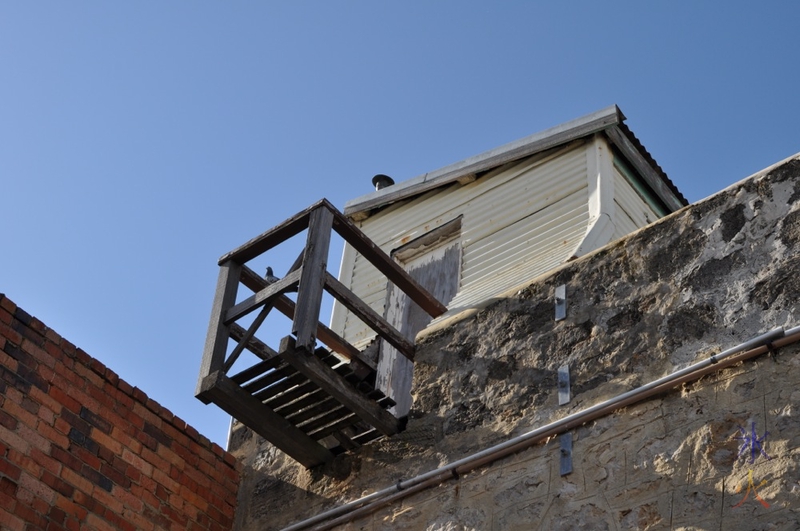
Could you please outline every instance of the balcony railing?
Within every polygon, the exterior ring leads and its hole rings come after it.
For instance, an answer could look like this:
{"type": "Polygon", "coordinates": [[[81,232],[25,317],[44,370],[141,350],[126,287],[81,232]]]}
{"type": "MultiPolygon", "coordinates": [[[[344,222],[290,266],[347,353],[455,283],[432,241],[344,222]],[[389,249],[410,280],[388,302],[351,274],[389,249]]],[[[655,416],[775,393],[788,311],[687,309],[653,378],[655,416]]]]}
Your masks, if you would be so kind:
{"type": "Polygon", "coordinates": [[[305,466],[310,467],[330,460],[337,454],[379,437],[399,432],[403,422],[386,410],[395,403],[375,387],[376,366],[372,360],[319,321],[323,290],[331,295],[406,357],[413,361],[415,346],[386,320],[327,271],[327,258],[333,230],[339,235],[412,300],[434,318],[447,310],[348,219],[324,199],[222,257],[196,394],[205,403],[214,403],[305,466]],[[306,244],[298,259],[282,279],[264,278],[249,267],[248,263],[305,230],[307,234],[306,244]],[[273,309],[292,320],[291,334],[284,337],[276,351],[258,337],[259,328],[273,309]],[[228,375],[245,350],[256,357],[257,362],[232,375],[228,375]],[[240,284],[253,293],[237,303],[240,284]],[[247,328],[236,322],[258,311],[247,328]],[[296,291],[296,302],[285,295],[296,291]]]}

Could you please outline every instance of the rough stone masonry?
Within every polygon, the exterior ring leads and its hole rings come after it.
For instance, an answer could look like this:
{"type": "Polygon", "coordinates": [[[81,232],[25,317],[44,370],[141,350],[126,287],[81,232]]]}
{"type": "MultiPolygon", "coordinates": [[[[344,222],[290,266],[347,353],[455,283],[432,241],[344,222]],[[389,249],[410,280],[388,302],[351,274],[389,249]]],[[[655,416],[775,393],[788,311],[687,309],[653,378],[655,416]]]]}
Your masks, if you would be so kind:
{"type": "MultiPolygon", "coordinates": [[[[404,433],[369,444],[326,465],[308,471],[241,426],[234,429],[232,451],[246,463],[235,525],[242,530],[277,529],[436,468],[648,382],[778,326],[800,325],[800,156],[793,157],[581,259],[571,262],[462,320],[425,332],[419,340],[413,390],[414,404],[404,433]],[[570,366],[572,399],[566,406],[557,405],[557,369],[566,363],[570,366]],[[566,284],[568,308],[566,320],[554,321],[554,289],[566,284]]],[[[558,442],[541,443],[403,499],[339,527],[352,530],[675,529],[720,530],[800,529],[800,348],[795,344],[646,400],[573,430],[573,473],[560,476],[558,442]]]]}

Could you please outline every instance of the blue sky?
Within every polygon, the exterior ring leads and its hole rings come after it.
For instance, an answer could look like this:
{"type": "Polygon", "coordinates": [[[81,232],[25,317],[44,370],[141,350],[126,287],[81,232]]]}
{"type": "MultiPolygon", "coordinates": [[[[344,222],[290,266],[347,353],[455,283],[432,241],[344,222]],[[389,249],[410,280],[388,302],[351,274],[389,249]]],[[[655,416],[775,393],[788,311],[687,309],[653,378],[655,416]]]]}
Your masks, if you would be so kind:
{"type": "MultiPolygon", "coordinates": [[[[229,417],[214,406],[205,406],[193,397],[220,256],[324,196],[338,206],[371,190],[371,176],[382,172],[404,180],[616,103],[627,116],[629,126],[692,203],[800,150],[799,4],[726,2],[281,2],[84,2],[3,2],[0,6],[0,173],[2,206],[0,291],[216,442],[225,445],[229,417]]],[[[278,266],[295,257],[276,256],[278,266]]]]}

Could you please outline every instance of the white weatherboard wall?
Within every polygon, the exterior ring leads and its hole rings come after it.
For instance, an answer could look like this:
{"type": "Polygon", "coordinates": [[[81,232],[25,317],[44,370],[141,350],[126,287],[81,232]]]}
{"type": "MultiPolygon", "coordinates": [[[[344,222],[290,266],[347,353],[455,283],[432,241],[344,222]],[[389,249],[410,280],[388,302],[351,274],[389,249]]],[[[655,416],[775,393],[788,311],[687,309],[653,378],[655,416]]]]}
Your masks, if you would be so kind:
{"type": "MultiPolygon", "coordinates": [[[[640,227],[657,218],[622,175],[612,169],[610,149],[602,136],[594,136],[545,153],[541,153],[500,167],[466,185],[453,184],[436,189],[410,200],[396,203],[358,223],[361,229],[387,253],[462,215],[461,239],[463,252],[458,294],[448,304],[447,315],[454,315],[533,279],[579,254],[584,254],[640,227]],[[598,212],[609,213],[611,226],[599,240],[591,229],[598,212]],[[649,221],[645,219],[643,207],[651,212],[649,221]],[[606,204],[598,204],[599,197],[605,198],[606,204]],[[617,225],[617,217],[625,218],[617,225]]],[[[349,246],[345,246],[339,279],[376,311],[383,314],[386,300],[386,279],[349,246]]],[[[331,327],[359,349],[376,335],[341,305],[335,304],[331,327]]]]}
{"type": "Polygon", "coordinates": [[[613,240],[621,238],[650,223],[655,221],[661,217],[639,195],[627,179],[615,166],[613,170],[614,175],[615,205],[617,213],[615,222],[616,228],[613,240]]]}
{"type": "MultiPolygon", "coordinates": [[[[454,315],[525,283],[576,256],[592,251],[659,218],[612,162],[611,150],[603,137],[598,135],[545,153],[541,153],[500,167],[464,186],[456,183],[433,190],[413,199],[396,203],[358,223],[361,229],[387,253],[462,215],[461,239],[463,251],[459,289],[444,317],[454,315]]],[[[386,297],[386,279],[347,244],[342,257],[340,280],[377,312],[383,314],[386,297]]],[[[330,326],[358,348],[364,347],[376,334],[341,305],[335,303],[330,326]]]]}
{"type": "MultiPolygon", "coordinates": [[[[525,270],[536,269],[545,270],[563,261],[562,255],[571,251],[584,232],[587,217],[586,200],[586,147],[580,143],[548,156],[536,156],[501,167],[465,186],[455,184],[434,190],[412,200],[395,204],[359,223],[362,230],[387,253],[463,214],[461,239],[463,251],[460,291],[448,306],[453,309],[498,293],[496,288],[530,275],[525,270]],[[534,246],[544,252],[537,253],[541,258],[537,268],[530,251],[534,246]]],[[[350,247],[346,246],[343,255],[340,280],[379,313],[383,313],[386,296],[386,279],[350,247]]],[[[343,307],[335,305],[331,327],[359,348],[375,335],[343,307]]]]}

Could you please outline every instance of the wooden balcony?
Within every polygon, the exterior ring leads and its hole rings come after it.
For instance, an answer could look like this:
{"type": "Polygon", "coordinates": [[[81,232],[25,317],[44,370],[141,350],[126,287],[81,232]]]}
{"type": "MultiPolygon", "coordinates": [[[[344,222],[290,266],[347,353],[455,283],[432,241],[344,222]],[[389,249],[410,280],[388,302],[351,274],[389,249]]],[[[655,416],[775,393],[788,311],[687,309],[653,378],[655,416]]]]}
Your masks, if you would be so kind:
{"type": "Polygon", "coordinates": [[[387,410],[395,403],[375,387],[376,366],[369,358],[319,321],[323,291],[327,292],[356,315],[383,339],[413,362],[414,345],[377,313],[327,271],[327,260],[332,231],[336,232],[412,300],[434,318],[447,310],[330,203],[324,199],[220,258],[220,271],[196,393],[197,398],[206,403],[214,403],[305,466],[310,467],[329,461],[336,455],[376,438],[398,433],[402,422],[387,410]],[[298,259],[282,279],[266,279],[249,267],[247,263],[305,230],[307,234],[306,244],[298,259]],[[276,351],[258,338],[259,328],[273,309],[292,320],[291,334],[284,337],[276,351]],[[252,365],[234,374],[228,374],[245,351],[254,356],[252,365]],[[237,302],[240,284],[253,294],[237,302]],[[236,322],[257,311],[247,328],[236,322]],[[296,292],[295,302],[286,293],[296,292]]]}

